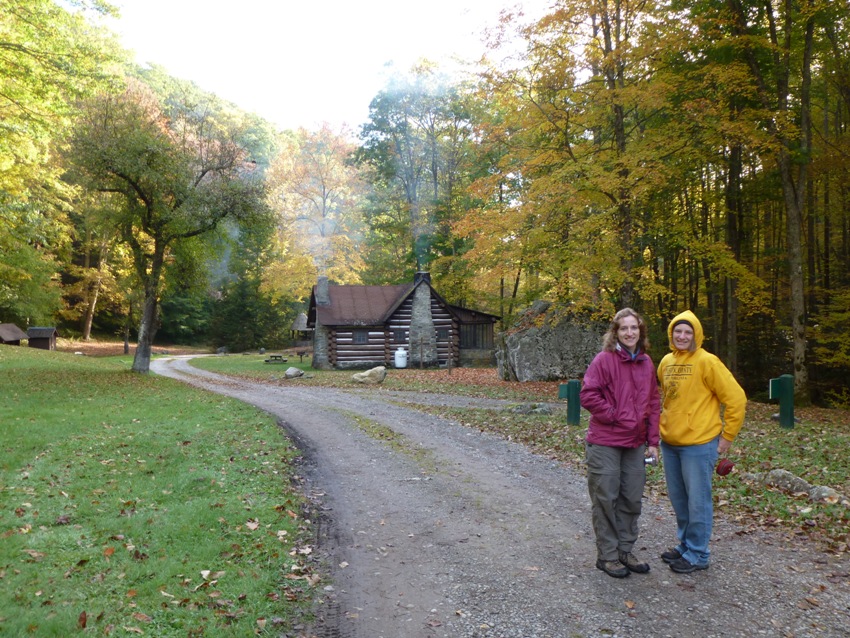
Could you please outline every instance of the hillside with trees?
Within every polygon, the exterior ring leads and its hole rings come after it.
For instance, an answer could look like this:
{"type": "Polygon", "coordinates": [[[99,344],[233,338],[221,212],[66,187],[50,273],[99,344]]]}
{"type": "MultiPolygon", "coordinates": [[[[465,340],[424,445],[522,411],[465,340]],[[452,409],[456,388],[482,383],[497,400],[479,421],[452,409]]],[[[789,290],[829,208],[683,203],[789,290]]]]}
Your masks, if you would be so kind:
{"type": "MultiPolygon", "coordinates": [[[[357,131],[285,131],[159,69],[139,68],[85,12],[50,0],[0,0],[0,322],[58,325],[66,335],[121,334],[149,347],[155,337],[242,349],[285,344],[289,326],[321,273],[338,283],[388,284],[410,281],[415,270],[430,270],[435,287],[452,303],[500,314],[504,330],[536,299],[547,299],[579,320],[604,318],[628,304],[650,319],[657,353],[663,351],[665,324],[675,313],[690,307],[705,323],[708,348],[721,356],[751,393],[765,392],[768,378],[793,371],[798,398],[824,404],[850,404],[845,378],[850,371],[850,188],[847,176],[850,165],[850,3],[813,0],[791,3],[731,1],[603,2],[596,0],[562,0],[534,23],[507,14],[491,34],[487,56],[460,79],[425,61],[389,80],[371,102],[368,121],[357,131]]],[[[147,369],[143,347],[135,369],[147,369]]]]}

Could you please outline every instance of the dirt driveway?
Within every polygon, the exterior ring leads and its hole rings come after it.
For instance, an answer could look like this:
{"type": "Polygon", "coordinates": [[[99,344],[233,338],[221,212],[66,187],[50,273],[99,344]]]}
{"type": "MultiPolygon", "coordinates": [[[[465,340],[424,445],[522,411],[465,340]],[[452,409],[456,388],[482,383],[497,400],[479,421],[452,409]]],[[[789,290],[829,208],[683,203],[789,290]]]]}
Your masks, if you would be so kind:
{"type": "MultiPolygon", "coordinates": [[[[674,541],[674,521],[668,502],[646,499],[637,554],[650,560],[652,572],[617,581],[594,568],[595,552],[585,480],[577,471],[530,453],[526,448],[402,406],[406,399],[422,403],[422,395],[389,394],[379,389],[351,391],[309,387],[305,381],[283,386],[245,383],[192,368],[184,358],[152,361],[152,371],[257,405],[280,419],[307,458],[304,471],[313,492],[321,492],[325,513],[319,535],[332,572],[327,598],[319,611],[321,619],[309,635],[330,638],[528,638],[609,637],[850,636],[850,563],[760,532],[750,533],[722,519],[716,524],[711,569],[689,575],[674,575],[657,556],[674,541]],[[365,433],[371,427],[385,436],[365,433]]],[[[431,397],[436,401],[470,401],[448,397],[431,397]]]]}

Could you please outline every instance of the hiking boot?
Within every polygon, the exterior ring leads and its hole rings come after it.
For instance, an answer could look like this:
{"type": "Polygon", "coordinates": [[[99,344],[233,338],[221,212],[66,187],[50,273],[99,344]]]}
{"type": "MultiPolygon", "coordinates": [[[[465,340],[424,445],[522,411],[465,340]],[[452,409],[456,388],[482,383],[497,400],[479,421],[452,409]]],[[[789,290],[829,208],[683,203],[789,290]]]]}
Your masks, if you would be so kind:
{"type": "Polygon", "coordinates": [[[619,551],[619,560],[629,571],[637,573],[648,573],[650,570],[650,566],[648,563],[639,561],[631,552],[625,552],[619,551]]]}
{"type": "Polygon", "coordinates": [[[686,558],[680,558],[669,563],[670,569],[677,573],[690,573],[699,570],[704,570],[708,568],[709,564],[697,565],[690,563],[686,558]]]}
{"type": "Polygon", "coordinates": [[[663,552],[660,556],[664,562],[669,564],[673,562],[682,558],[682,554],[676,549],[674,548],[663,552]]]}
{"type": "Polygon", "coordinates": [[[596,567],[612,577],[617,578],[624,578],[630,575],[629,570],[618,561],[606,561],[599,559],[596,562],[596,567]]]}

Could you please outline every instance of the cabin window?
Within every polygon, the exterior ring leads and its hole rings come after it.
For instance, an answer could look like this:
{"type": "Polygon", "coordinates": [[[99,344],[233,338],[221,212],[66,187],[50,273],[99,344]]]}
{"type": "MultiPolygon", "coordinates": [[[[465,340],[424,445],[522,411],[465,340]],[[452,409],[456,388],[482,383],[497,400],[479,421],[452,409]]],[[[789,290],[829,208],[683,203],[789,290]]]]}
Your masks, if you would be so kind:
{"type": "Polygon", "coordinates": [[[449,339],[449,328],[438,328],[436,331],[436,335],[437,339],[441,341],[445,341],[449,339]]]}
{"type": "Polygon", "coordinates": [[[407,342],[406,335],[406,330],[393,330],[393,342],[399,344],[407,342]]]}
{"type": "Polygon", "coordinates": [[[359,345],[363,345],[369,343],[369,334],[367,330],[354,330],[353,333],[353,343],[359,345]]]}

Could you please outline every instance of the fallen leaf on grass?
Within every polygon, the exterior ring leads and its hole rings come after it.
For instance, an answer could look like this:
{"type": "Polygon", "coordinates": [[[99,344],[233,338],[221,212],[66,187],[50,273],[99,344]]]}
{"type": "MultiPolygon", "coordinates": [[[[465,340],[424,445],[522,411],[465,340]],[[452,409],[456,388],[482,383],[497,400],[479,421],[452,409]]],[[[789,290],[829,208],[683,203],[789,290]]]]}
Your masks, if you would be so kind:
{"type": "Polygon", "coordinates": [[[27,554],[33,559],[37,561],[40,560],[46,556],[46,554],[32,549],[24,549],[20,550],[27,554]]]}
{"type": "Polygon", "coordinates": [[[226,572],[224,571],[220,571],[202,570],[200,573],[202,577],[206,580],[216,580],[224,576],[226,572]]]}
{"type": "Polygon", "coordinates": [[[152,622],[152,617],[140,612],[136,612],[132,614],[133,618],[141,622],[145,622],[147,623],[152,622]]]}
{"type": "Polygon", "coordinates": [[[246,523],[246,527],[251,530],[254,531],[258,529],[260,525],[258,520],[254,519],[249,519],[246,523]]]}
{"type": "Polygon", "coordinates": [[[87,615],[86,611],[82,611],[79,616],[78,619],[78,627],[81,629],[85,629],[87,624],[87,615]]]}

